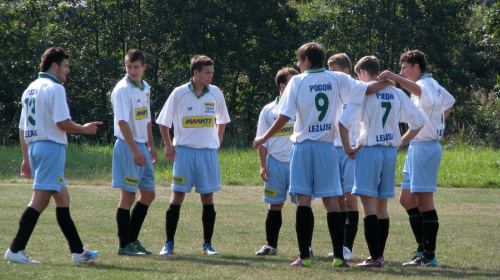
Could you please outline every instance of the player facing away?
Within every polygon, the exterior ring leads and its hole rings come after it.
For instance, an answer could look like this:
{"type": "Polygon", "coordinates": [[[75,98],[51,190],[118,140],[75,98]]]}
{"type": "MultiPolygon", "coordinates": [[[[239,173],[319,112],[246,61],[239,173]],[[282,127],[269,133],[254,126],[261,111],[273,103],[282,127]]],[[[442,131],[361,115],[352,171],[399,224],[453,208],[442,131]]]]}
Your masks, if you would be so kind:
{"type": "MultiPolygon", "coordinates": [[[[354,161],[349,158],[345,153],[342,146],[342,142],[340,138],[340,134],[336,133],[337,136],[334,142],[334,145],[337,151],[339,163],[339,171],[341,184],[343,191],[343,196],[339,197],[339,207],[345,229],[344,245],[343,250],[343,255],[346,260],[351,260],[353,257],[353,244],[358,230],[359,214],[357,196],[351,194],[354,184],[354,161]]],[[[330,71],[342,72],[348,75],[351,74],[352,65],[348,56],[344,53],[339,53],[330,57],[327,63],[330,71]]],[[[360,134],[359,122],[356,122],[350,130],[350,142],[351,146],[355,146],[356,140],[360,134]]],[[[335,125],[336,130],[338,130],[338,122],[335,125]]],[[[333,253],[329,253],[328,256],[333,257],[333,253]]],[[[345,110],[346,104],[343,104],[343,110],[345,110]]]]}
{"type": "MultiPolygon", "coordinates": [[[[387,209],[387,199],[395,196],[395,175],[398,147],[406,145],[420,130],[428,120],[409,99],[404,92],[392,86],[388,86],[374,94],[366,96],[364,102],[360,105],[349,104],[340,119],[339,126],[345,152],[350,158],[355,159],[355,180],[352,194],[360,196],[364,212],[364,232],[370,254],[369,258],[356,266],[362,267],[372,267],[381,268],[384,264],[384,251],[389,232],[389,217],[387,209]],[[361,131],[355,149],[350,146],[349,129],[356,120],[360,121],[361,131]],[[409,129],[402,137],[399,130],[399,122],[408,123],[409,129]]],[[[377,58],[373,56],[365,56],[359,60],[355,67],[355,71],[361,81],[367,82],[374,81],[380,72],[380,66],[377,58]]]]}
{"type": "Polygon", "coordinates": [[[69,195],[64,177],[64,170],[67,139],[66,133],[80,133],[94,135],[102,122],[92,122],[80,125],[72,121],[66,98],[66,92],[63,85],[70,71],[69,64],[69,54],[61,48],[53,47],[46,50],[42,57],[40,66],[41,71],[38,75],[38,79],[31,83],[24,92],[21,100],[22,108],[19,126],[20,137],[23,159],[21,170],[21,175],[27,178],[34,178],[32,199],[20,218],[18,231],[5,255],[5,259],[10,262],[23,263],[40,263],[29,258],[24,251],[40,216],[53,197],[56,208],[56,218],[60,228],[68,242],[73,261],[79,263],[96,258],[99,252],[85,250],[69,211],[69,195]]]}
{"type": "Polygon", "coordinates": [[[204,240],[203,249],[203,254],[210,255],[218,255],[211,245],[216,216],[213,199],[213,193],[221,189],[220,172],[218,157],[218,150],[222,142],[226,124],[230,121],[223,94],[219,88],[211,84],[214,72],[214,63],[208,56],[196,55],[191,60],[190,70],[192,75],[190,82],[175,88],[168,98],[160,114],[157,119],[165,146],[165,155],[168,160],[174,161],[172,183],[172,194],[166,214],[166,243],[159,255],[171,255],[174,251],[174,239],[179,218],[180,208],[187,192],[188,194],[195,184],[195,192],[200,194],[200,198],[203,209],[202,218],[204,240]],[[173,144],[170,137],[170,129],[173,125],[174,135],[173,144]]]}
{"type": "Polygon", "coordinates": [[[338,199],[342,194],[339,176],[337,153],[333,145],[335,137],[335,124],[338,120],[337,112],[341,109],[341,99],[346,98],[348,93],[353,103],[361,103],[365,93],[373,93],[389,84],[387,81],[374,83],[369,85],[355,80],[345,74],[325,70],[325,48],[320,44],[313,42],[302,45],[297,51],[298,67],[302,73],[293,77],[289,82],[278,105],[279,116],[273,124],[263,136],[255,139],[253,144],[256,149],[284,127],[290,119],[295,118],[294,132],[291,138],[293,144],[291,152],[290,173],[290,193],[297,195],[296,230],[300,254],[291,266],[311,267],[309,251],[313,233],[314,223],[314,217],[311,207],[311,196],[321,198],[327,212],[327,220],[334,253],[333,267],[349,267],[343,256],[344,228],[339,210],[338,199]]]}
{"type": "MultiPolygon", "coordinates": [[[[264,183],[264,192],[263,201],[269,204],[265,226],[267,244],[260,249],[256,254],[257,256],[272,255],[277,254],[278,238],[282,223],[282,210],[288,195],[290,172],[290,151],[292,144],[290,137],[293,133],[294,120],[290,119],[283,129],[276,134],[258,148],[258,153],[260,164],[260,174],[264,183]]],[[[294,76],[299,74],[298,70],[288,67],[278,71],[275,79],[275,83],[279,90],[280,94],[274,101],[266,105],[260,113],[257,128],[256,136],[259,137],[264,134],[279,116],[276,110],[278,103],[289,80],[294,76]]],[[[291,201],[295,202],[292,196],[291,201]]]]}
{"type": "Polygon", "coordinates": [[[401,69],[400,76],[389,71],[384,71],[379,78],[389,78],[398,82],[411,93],[412,100],[417,106],[430,120],[410,143],[403,169],[404,180],[401,184],[400,202],[408,214],[411,227],[418,245],[417,250],[412,259],[408,262],[403,263],[403,266],[437,266],[437,259],[435,254],[437,234],[439,227],[438,217],[433,198],[433,194],[437,191],[437,177],[442,154],[442,149],[439,141],[443,136],[444,132],[445,120],[450,113],[455,100],[450,93],[437,82],[427,70],[427,64],[425,54],[417,50],[412,50],[402,54],[400,61],[401,69]]]}
{"type": "Polygon", "coordinates": [[[119,81],[113,90],[111,95],[114,117],[114,136],[117,137],[113,151],[112,176],[112,187],[120,189],[120,198],[116,214],[119,242],[118,255],[138,256],[153,253],[143,247],[138,237],[149,207],[155,197],[155,177],[153,164],[157,163],[158,157],[154,144],[151,121],[150,101],[151,95],[150,87],[142,78],[146,67],[146,58],[142,51],[135,49],[126,54],[124,60],[126,76],[119,81]],[[137,190],[140,192],[140,196],[132,210],[132,206],[135,201],[137,190]]]}

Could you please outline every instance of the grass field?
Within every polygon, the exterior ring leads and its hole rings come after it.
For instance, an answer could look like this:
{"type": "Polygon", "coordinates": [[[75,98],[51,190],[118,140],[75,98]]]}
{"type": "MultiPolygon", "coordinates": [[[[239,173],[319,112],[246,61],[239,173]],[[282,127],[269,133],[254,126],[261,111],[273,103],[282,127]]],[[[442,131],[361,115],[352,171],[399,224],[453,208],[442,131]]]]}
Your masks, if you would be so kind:
{"type": "MultiPolygon", "coordinates": [[[[225,186],[215,196],[217,218],[213,246],[221,253],[218,257],[201,255],[202,245],[201,208],[198,195],[188,194],[181,210],[181,215],[176,237],[175,254],[167,257],[157,256],[165,241],[165,214],[170,194],[169,188],[160,185],[157,190],[157,198],[150,208],[140,236],[141,242],[155,253],[151,256],[141,257],[131,257],[117,256],[116,251],[118,242],[115,217],[119,191],[108,186],[76,185],[69,179],[69,189],[72,201],[71,213],[84,243],[89,249],[99,250],[101,254],[95,261],[84,264],[74,264],[71,260],[67,244],[56,223],[53,202],[42,215],[27,248],[29,255],[43,264],[39,265],[8,264],[3,258],[0,262],[0,279],[306,279],[422,279],[426,278],[445,279],[498,279],[500,275],[499,253],[500,249],[500,190],[443,188],[436,195],[440,224],[437,253],[439,266],[435,268],[403,268],[400,263],[409,259],[415,247],[407,217],[396,198],[389,201],[391,225],[390,234],[385,254],[386,266],[382,269],[332,269],[331,259],[325,256],[332,250],[326,223],[326,215],[320,201],[314,201],[315,228],[312,246],[316,253],[312,268],[289,267],[289,263],[294,260],[298,252],[294,227],[295,206],[287,202],[283,212],[283,225],[280,235],[278,256],[257,258],[254,254],[265,243],[264,222],[267,210],[262,201],[262,188],[254,186],[225,186]]],[[[29,184],[0,184],[0,252],[5,252],[16,232],[19,218],[33,193],[29,184]]],[[[354,248],[354,264],[368,255],[361,221],[354,248]]]]}

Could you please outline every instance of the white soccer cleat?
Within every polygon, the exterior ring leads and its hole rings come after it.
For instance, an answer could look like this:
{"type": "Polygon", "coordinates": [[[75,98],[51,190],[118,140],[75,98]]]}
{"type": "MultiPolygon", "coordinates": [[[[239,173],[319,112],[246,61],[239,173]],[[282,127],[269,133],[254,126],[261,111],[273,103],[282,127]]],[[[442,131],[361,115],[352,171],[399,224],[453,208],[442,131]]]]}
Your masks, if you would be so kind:
{"type": "Polygon", "coordinates": [[[20,263],[27,264],[40,264],[40,262],[30,259],[27,255],[23,250],[18,251],[17,253],[13,253],[9,248],[6,252],[4,258],[10,262],[20,263]]]}
{"type": "Polygon", "coordinates": [[[95,259],[99,254],[99,252],[97,251],[91,251],[84,249],[84,252],[80,254],[76,253],[73,253],[72,256],[73,261],[77,263],[81,263],[86,262],[86,261],[95,259]]]}
{"type": "Polygon", "coordinates": [[[345,260],[352,260],[353,258],[353,253],[349,248],[345,247],[343,247],[343,256],[345,260]]]}

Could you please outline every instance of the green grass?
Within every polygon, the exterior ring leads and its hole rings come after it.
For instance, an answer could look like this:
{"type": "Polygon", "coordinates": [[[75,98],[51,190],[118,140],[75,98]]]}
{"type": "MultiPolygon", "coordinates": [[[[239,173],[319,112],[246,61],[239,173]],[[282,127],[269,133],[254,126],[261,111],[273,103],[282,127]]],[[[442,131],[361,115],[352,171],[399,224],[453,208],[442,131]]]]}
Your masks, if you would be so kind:
{"type": "MultiPolygon", "coordinates": [[[[157,190],[157,197],[150,208],[140,236],[142,243],[155,254],[142,257],[117,256],[116,251],[118,242],[115,215],[120,191],[107,186],[73,185],[70,179],[71,213],[84,243],[89,249],[99,250],[101,254],[95,261],[84,264],[72,264],[67,244],[56,223],[53,202],[41,216],[26,250],[33,259],[41,261],[41,265],[10,264],[0,259],[0,279],[305,279],[423,279],[427,278],[444,279],[498,279],[500,275],[500,264],[498,256],[500,249],[499,217],[500,207],[500,190],[486,189],[480,191],[472,189],[442,188],[435,196],[441,226],[439,231],[437,253],[439,266],[435,268],[403,268],[400,262],[407,261],[416,247],[408,221],[407,215],[395,198],[389,201],[391,228],[385,254],[386,266],[382,269],[332,269],[331,259],[325,256],[332,250],[326,223],[326,215],[320,200],[313,201],[313,210],[315,214],[315,228],[312,246],[316,254],[313,260],[313,267],[307,269],[288,266],[298,254],[295,230],[295,206],[287,202],[283,211],[283,222],[279,242],[279,255],[272,257],[257,257],[253,255],[265,242],[264,224],[267,207],[262,201],[262,186],[225,186],[215,196],[217,216],[213,245],[222,255],[216,256],[201,255],[202,245],[201,208],[198,194],[188,194],[182,207],[176,238],[175,254],[167,257],[157,255],[165,241],[165,213],[170,195],[170,189],[161,185],[157,190]]],[[[17,230],[19,219],[33,193],[29,184],[0,184],[0,253],[5,252],[17,230]]],[[[361,261],[368,254],[361,221],[354,247],[355,258],[351,264],[361,261]]]]}
{"type": "MultiPolygon", "coordinates": [[[[438,179],[438,187],[474,188],[500,189],[500,150],[484,147],[480,148],[459,144],[449,145],[443,143],[443,154],[438,179]]],[[[67,149],[66,171],[65,178],[76,184],[109,185],[111,181],[112,146],[83,146],[70,145],[67,149]]],[[[256,186],[263,184],[259,174],[259,163],[256,149],[249,148],[243,149],[231,148],[222,148],[219,153],[222,181],[223,185],[256,186]]],[[[7,183],[27,183],[28,181],[18,176],[22,159],[19,147],[0,147],[0,180],[7,183]]],[[[162,148],[157,148],[160,158],[155,167],[157,184],[161,186],[167,186],[171,184],[172,168],[172,163],[165,159],[162,148]]],[[[401,171],[407,151],[403,150],[398,153],[398,160],[396,176],[397,185],[402,179],[401,171]]]]}

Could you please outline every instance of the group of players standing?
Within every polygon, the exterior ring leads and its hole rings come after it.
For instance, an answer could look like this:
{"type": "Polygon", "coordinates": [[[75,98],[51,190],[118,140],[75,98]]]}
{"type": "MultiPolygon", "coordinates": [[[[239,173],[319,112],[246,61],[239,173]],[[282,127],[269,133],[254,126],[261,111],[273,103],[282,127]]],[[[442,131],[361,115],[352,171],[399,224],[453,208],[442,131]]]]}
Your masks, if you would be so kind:
{"type": "MultiPolygon", "coordinates": [[[[361,197],[364,213],[365,236],[371,256],[357,266],[382,267],[384,262],[383,254],[389,230],[387,199],[394,197],[396,150],[410,143],[403,173],[405,179],[402,183],[401,202],[408,212],[418,246],[417,252],[411,261],[402,265],[436,265],[435,244],[439,225],[433,199],[441,153],[440,139],[444,129],[444,120],[449,113],[455,99],[426,72],[425,55],[418,51],[406,52],[401,58],[401,76],[385,70],[382,74],[376,57],[363,57],[354,68],[361,81],[349,77],[351,67],[349,58],[343,54],[334,56],[327,62],[331,71],[324,69],[325,49],[318,43],[307,43],[300,47],[297,54],[299,73],[294,68],[284,68],[278,72],[275,80],[281,94],[276,100],[265,106],[260,115],[254,147],[258,148],[262,178],[265,182],[264,201],[269,204],[266,226],[267,243],[256,255],[272,255],[277,253],[278,237],[282,222],[281,212],[289,192],[297,205],[296,228],[300,254],[291,266],[311,266],[311,246],[314,224],[311,200],[321,197],[327,212],[328,227],[332,238],[334,267],[348,267],[358,223],[357,195],[361,197]],[[394,87],[395,80],[412,94],[413,103],[401,90],[394,87]],[[408,122],[409,129],[401,138],[399,122],[408,122]]],[[[20,219],[18,232],[4,256],[9,262],[40,263],[29,258],[24,251],[40,215],[54,197],[57,221],[69,244],[74,262],[82,262],[96,258],[99,253],[84,248],[69,212],[69,196],[64,178],[66,132],[95,134],[100,121],[80,125],[71,121],[63,83],[69,73],[69,56],[62,48],[50,48],[43,54],[39,78],[23,92],[21,117],[19,126],[23,159],[21,175],[34,179],[32,200],[20,219]]],[[[159,255],[174,254],[174,238],[184,197],[194,186],[203,206],[202,219],[204,243],[202,252],[207,255],[218,255],[211,245],[216,216],[212,194],[221,189],[220,172],[217,153],[223,138],[225,127],[230,120],[223,95],[219,88],[211,84],[214,71],[213,61],[205,56],[194,56],[191,61],[191,80],[171,93],[157,119],[165,146],[164,154],[168,160],[173,161],[172,194],[166,214],[166,242],[159,255]],[[174,132],[173,142],[170,135],[171,127],[174,132]]],[[[138,236],[150,205],[155,198],[154,164],[158,161],[152,134],[150,104],[150,87],[142,78],[147,65],[143,51],[133,50],[126,54],[124,61],[127,74],[115,87],[111,95],[114,117],[114,134],[117,138],[113,151],[112,186],[120,189],[120,198],[116,214],[119,241],[118,254],[133,256],[152,254],[139,241],[138,236]],[[141,196],[133,207],[138,189],[141,196]]]]}

